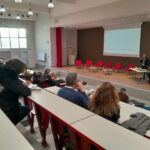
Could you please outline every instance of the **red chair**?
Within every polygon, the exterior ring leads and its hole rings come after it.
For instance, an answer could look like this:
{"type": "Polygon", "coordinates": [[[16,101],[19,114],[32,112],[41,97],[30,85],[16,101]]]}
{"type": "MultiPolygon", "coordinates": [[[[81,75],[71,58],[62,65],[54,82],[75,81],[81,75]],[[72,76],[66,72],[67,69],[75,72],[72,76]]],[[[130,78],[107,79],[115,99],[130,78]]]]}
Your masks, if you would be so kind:
{"type": "Polygon", "coordinates": [[[124,68],[123,70],[130,73],[132,70],[129,68],[133,68],[136,67],[132,64],[130,64],[129,63],[128,68],[124,68]]]}
{"type": "Polygon", "coordinates": [[[93,62],[91,60],[87,60],[85,66],[87,67],[91,67],[93,62]]]}
{"type": "Polygon", "coordinates": [[[42,88],[45,88],[50,87],[47,82],[48,82],[48,79],[44,79],[46,80],[41,80],[38,86],[42,88]]]}
{"type": "Polygon", "coordinates": [[[112,68],[112,62],[108,62],[104,67],[105,68],[112,68]]]}
{"type": "Polygon", "coordinates": [[[112,69],[117,70],[123,69],[122,68],[122,63],[119,63],[115,66],[117,67],[112,67],[112,69]]]}
{"type": "Polygon", "coordinates": [[[99,69],[100,68],[101,69],[102,68],[104,63],[102,62],[104,61],[99,61],[95,67],[97,67],[99,69]]]}
{"type": "Polygon", "coordinates": [[[76,60],[75,66],[78,68],[81,68],[83,63],[82,62],[81,60],[76,60]]]}

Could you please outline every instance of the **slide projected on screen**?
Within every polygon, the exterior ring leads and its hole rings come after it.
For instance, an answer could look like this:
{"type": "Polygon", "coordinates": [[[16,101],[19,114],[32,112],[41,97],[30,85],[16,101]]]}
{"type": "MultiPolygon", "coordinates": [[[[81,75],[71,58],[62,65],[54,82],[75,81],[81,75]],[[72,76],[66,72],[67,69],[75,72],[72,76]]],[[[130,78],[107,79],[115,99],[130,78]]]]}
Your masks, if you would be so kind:
{"type": "Polygon", "coordinates": [[[141,32],[141,28],[131,28],[129,29],[110,30],[106,30],[105,32],[104,41],[104,50],[103,55],[114,56],[126,56],[135,57],[139,57],[140,53],[140,46],[141,32]]]}

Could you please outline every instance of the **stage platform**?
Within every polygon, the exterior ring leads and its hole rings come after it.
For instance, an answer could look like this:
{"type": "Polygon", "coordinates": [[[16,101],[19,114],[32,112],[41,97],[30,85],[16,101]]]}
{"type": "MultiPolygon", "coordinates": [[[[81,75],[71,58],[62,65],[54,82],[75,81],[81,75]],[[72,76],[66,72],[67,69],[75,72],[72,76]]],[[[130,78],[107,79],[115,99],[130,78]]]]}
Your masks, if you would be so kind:
{"type": "Polygon", "coordinates": [[[140,83],[135,80],[131,79],[131,75],[129,75],[126,73],[125,72],[119,73],[112,72],[112,74],[110,75],[105,75],[102,71],[94,72],[89,71],[89,69],[85,68],[79,69],[74,66],[66,66],[61,68],[53,67],[52,69],[56,71],[60,71],[63,76],[65,76],[67,72],[77,72],[78,74],[78,79],[82,80],[86,80],[88,83],[90,85],[94,87],[95,87],[105,81],[109,81],[113,83],[116,87],[118,90],[122,87],[126,88],[128,93],[132,96],[135,97],[139,98],[144,99],[150,102],[150,84],[146,83],[140,83]]]}

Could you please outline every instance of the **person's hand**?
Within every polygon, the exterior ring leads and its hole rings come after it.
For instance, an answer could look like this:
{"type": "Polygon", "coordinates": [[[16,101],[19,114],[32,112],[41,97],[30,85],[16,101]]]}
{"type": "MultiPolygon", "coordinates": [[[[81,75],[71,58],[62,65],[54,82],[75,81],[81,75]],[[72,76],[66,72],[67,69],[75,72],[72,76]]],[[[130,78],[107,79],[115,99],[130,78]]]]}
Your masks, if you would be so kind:
{"type": "Polygon", "coordinates": [[[84,92],[85,91],[85,87],[84,86],[81,82],[77,82],[77,87],[75,88],[81,92],[84,92]]]}
{"type": "Polygon", "coordinates": [[[24,84],[23,85],[27,86],[32,83],[30,81],[26,81],[22,83],[24,84]]]}

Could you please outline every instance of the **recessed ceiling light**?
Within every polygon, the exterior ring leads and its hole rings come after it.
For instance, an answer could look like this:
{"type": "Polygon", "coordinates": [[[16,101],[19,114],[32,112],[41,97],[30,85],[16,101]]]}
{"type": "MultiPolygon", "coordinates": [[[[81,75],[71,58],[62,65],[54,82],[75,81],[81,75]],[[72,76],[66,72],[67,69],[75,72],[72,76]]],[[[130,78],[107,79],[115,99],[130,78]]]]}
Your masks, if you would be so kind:
{"type": "Polygon", "coordinates": [[[4,5],[1,5],[0,12],[6,12],[6,8],[5,10],[4,5]]]}
{"type": "Polygon", "coordinates": [[[54,2],[53,4],[52,0],[50,0],[50,2],[48,4],[48,8],[54,8],[54,2]]]}
{"type": "Polygon", "coordinates": [[[22,0],[15,0],[15,3],[22,3],[22,0]]]}

